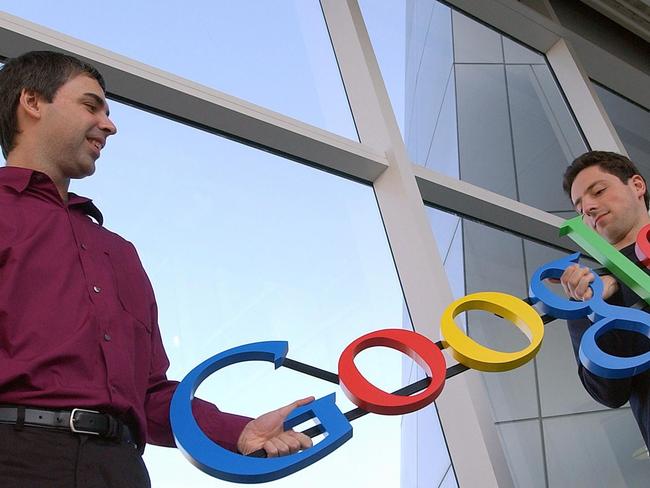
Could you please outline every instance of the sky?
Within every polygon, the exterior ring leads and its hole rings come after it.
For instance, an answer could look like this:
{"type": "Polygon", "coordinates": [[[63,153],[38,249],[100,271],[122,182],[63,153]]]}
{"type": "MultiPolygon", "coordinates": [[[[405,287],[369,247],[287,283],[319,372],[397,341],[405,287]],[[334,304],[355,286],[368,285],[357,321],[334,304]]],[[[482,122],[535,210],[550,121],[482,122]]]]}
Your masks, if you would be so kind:
{"type": "MultiPolygon", "coordinates": [[[[119,134],[109,140],[92,178],[72,183],[71,191],[92,197],[105,216],[105,225],[134,243],[153,284],[160,309],[160,327],[171,364],[169,378],[180,379],[204,359],[233,346],[265,340],[289,340],[289,357],[335,372],[339,355],[350,342],[368,331],[405,325],[403,297],[372,188],[111,101],[109,106],[119,134]]],[[[309,0],[198,2],[201,8],[179,8],[178,1],[115,1],[99,15],[89,15],[85,3],[67,0],[58,2],[0,2],[0,8],[6,12],[357,141],[356,132],[318,1],[309,0]]],[[[326,459],[271,486],[400,486],[400,417],[369,415],[353,423],[355,437],[326,459]]],[[[285,369],[275,371],[266,363],[237,364],[208,378],[196,393],[225,410],[253,417],[307,395],[323,396],[335,391],[339,408],[344,412],[354,407],[337,387],[285,369]]],[[[404,2],[374,2],[367,0],[360,2],[401,128],[403,124],[404,74],[404,2]]],[[[186,461],[178,450],[148,446],[145,457],[155,487],[196,487],[233,486],[203,474],[186,461]]],[[[390,391],[402,386],[402,354],[383,347],[362,352],[357,360],[360,370],[376,385],[390,391]]]]}

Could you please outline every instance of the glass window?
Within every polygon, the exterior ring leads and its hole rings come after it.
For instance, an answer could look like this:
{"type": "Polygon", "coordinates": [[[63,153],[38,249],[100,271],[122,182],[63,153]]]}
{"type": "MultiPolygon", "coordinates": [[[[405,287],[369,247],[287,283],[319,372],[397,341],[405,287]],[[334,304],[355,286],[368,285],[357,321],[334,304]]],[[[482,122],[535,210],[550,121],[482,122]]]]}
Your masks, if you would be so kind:
{"type": "Polygon", "coordinates": [[[402,465],[411,469],[402,469],[401,487],[438,486],[458,487],[446,446],[445,440],[435,405],[431,405],[416,412],[404,416],[402,423],[403,434],[402,443],[402,465]],[[411,439],[418,438],[417,449],[414,448],[414,444],[411,439]]]}
{"type": "Polygon", "coordinates": [[[511,128],[508,110],[508,96],[505,80],[505,71],[501,65],[485,65],[465,64],[456,66],[457,111],[459,143],[460,178],[516,200],[517,195],[512,148],[511,128]]]}
{"type": "MultiPolygon", "coordinates": [[[[524,265],[524,255],[520,239],[471,221],[462,221],[462,238],[464,250],[465,290],[467,294],[482,291],[500,291],[519,297],[527,297],[527,284],[523,275],[524,265]]],[[[484,378],[493,408],[495,421],[509,421],[536,417],[538,412],[536,393],[534,363],[530,362],[520,368],[501,374],[485,374],[484,378]],[[517,395],[509,394],[516,391],[517,395]]],[[[527,338],[509,322],[500,319],[484,312],[469,312],[466,316],[468,334],[485,346],[505,351],[517,351],[528,344],[527,338]]]]}
{"type": "Polygon", "coordinates": [[[537,64],[546,65],[546,60],[542,55],[504,36],[503,39],[503,46],[505,63],[510,64],[524,64],[528,65],[533,64],[537,64]]]}
{"type": "Polygon", "coordinates": [[[452,18],[454,50],[455,63],[469,63],[476,64],[493,63],[502,64],[504,59],[501,41],[501,36],[496,32],[486,27],[482,24],[456,11],[452,11],[452,18]]]}
{"type": "MultiPolygon", "coordinates": [[[[230,347],[266,340],[289,340],[289,357],[336,373],[340,352],[359,335],[382,328],[401,326],[405,319],[403,298],[372,188],[113,102],[112,116],[121,131],[106,146],[95,177],[74,182],[72,191],[92,196],[105,215],[105,225],[135,243],[156,291],[160,312],[159,322],[171,365],[169,376],[178,380],[203,360],[230,347]]],[[[354,422],[354,438],[332,455],[301,472],[272,484],[283,487],[312,485],[314,479],[351,486],[399,486],[400,475],[401,416],[368,415],[354,422]],[[364,470],[358,469],[357,459],[364,459],[364,470]]],[[[337,404],[344,412],[354,407],[337,386],[282,368],[276,371],[267,363],[246,363],[232,366],[208,378],[197,394],[224,409],[253,417],[304,396],[337,393],[337,404]]],[[[215,480],[195,469],[177,450],[148,446],[144,455],[156,487],[215,486],[215,480]]],[[[378,348],[362,352],[357,361],[362,372],[379,387],[392,391],[402,386],[403,355],[393,350],[378,348]]]]}
{"type": "Polygon", "coordinates": [[[544,65],[506,65],[506,73],[514,157],[516,164],[516,175],[519,200],[532,206],[554,212],[562,210],[572,209],[568,199],[561,187],[561,178],[568,163],[587,150],[582,138],[578,135],[571,114],[567,111],[560,91],[548,66],[544,65]]]}
{"type": "Polygon", "coordinates": [[[117,0],[99,13],[89,12],[87,5],[71,0],[63,0],[52,3],[27,0],[22,2],[0,1],[0,8],[6,12],[131,58],[243,99],[354,140],[358,138],[318,0],[278,0],[271,2],[256,0],[232,2],[203,2],[193,8],[177,2],[137,1],[117,0]]]}
{"type": "Polygon", "coordinates": [[[633,488],[646,487],[650,476],[650,461],[646,450],[642,443],[632,444],[623,440],[632,438],[638,433],[638,427],[628,412],[619,410],[608,410],[586,415],[550,418],[544,422],[544,427],[549,480],[549,486],[593,487],[598,486],[623,486],[633,488]]]}
{"type": "Polygon", "coordinates": [[[610,90],[594,82],[593,87],[604,106],[608,115],[629,155],[630,159],[635,162],[646,179],[650,180],[650,110],[632,102],[610,90]]]}
{"type": "MultiPolygon", "coordinates": [[[[586,151],[587,147],[548,65],[542,55],[500,34],[494,30],[438,2],[435,2],[427,21],[408,17],[406,73],[406,143],[413,162],[550,212],[570,211],[572,207],[568,198],[561,190],[561,177],[568,163],[586,151]]],[[[413,0],[415,8],[407,11],[413,18],[415,9],[424,8],[425,0],[413,0]]]]}
{"type": "Polygon", "coordinates": [[[515,422],[505,422],[498,424],[497,429],[504,445],[513,447],[506,450],[506,456],[515,487],[544,488],[548,486],[545,478],[544,463],[530,461],[543,459],[543,452],[540,431],[540,426],[538,420],[523,420],[515,422]]]}
{"type": "Polygon", "coordinates": [[[379,2],[368,0],[360,0],[359,4],[363,17],[381,72],[400,130],[404,135],[404,86],[405,54],[405,27],[405,2],[379,2]],[[386,35],[388,31],[391,35],[386,35]]]}
{"type": "Polygon", "coordinates": [[[431,161],[430,166],[435,163],[435,168],[451,176],[458,177],[458,160],[455,86],[452,29],[448,8],[436,2],[412,1],[414,12],[407,20],[407,25],[411,27],[407,32],[406,88],[405,141],[412,161],[431,161]]]}
{"type": "MultiPolygon", "coordinates": [[[[586,393],[578,377],[576,361],[565,320],[556,320],[545,325],[545,334],[541,349],[532,361],[514,370],[498,373],[480,373],[491,408],[490,414],[500,440],[515,486],[597,486],[603,479],[602,486],[642,486],[650,476],[650,463],[641,434],[628,405],[613,411],[596,402],[586,393]]],[[[560,251],[439,210],[427,208],[432,228],[455,298],[479,291],[505,292],[520,298],[527,298],[530,277],[539,266],[566,255],[560,251]]],[[[484,346],[501,351],[515,351],[529,345],[528,338],[509,322],[486,312],[471,311],[456,318],[460,327],[465,327],[469,336],[484,346]]],[[[592,268],[597,265],[586,261],[592,268]]]]}

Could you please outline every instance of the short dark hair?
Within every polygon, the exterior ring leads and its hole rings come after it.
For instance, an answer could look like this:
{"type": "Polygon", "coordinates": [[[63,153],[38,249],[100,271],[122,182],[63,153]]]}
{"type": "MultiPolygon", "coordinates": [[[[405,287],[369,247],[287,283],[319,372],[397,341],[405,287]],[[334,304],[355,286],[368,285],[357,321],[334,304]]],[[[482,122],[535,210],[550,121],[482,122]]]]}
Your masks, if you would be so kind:
{"type": "Polygon", "coordinates": [[[58,89],[70,79],[80,74],[84,74],[96,80],[105,92],[105,80],[95,67],[72,56],[56,52],[46,51],[33,51],[8,60],[0,70],[0,144],[5,159],[15,146],[15,137],[19,131],[17,124],[17,108],[21,92],[25,89],[35,91],[44,97],[47,102],[52,102],[58,89]]]}
{"type": "MultiPolygon", "coordinates": [[[[625,185],[632,176],[637,175],[641,176],[644,182],[646,181],[640,173],[637,167],[631,160],[624,156],[613,152],[601,151],[590,151],[578,157],[569,165],[564,174],[563,179],[563,189],[570,198],[571,187],[575,179],[580,172],[586,168],[597,165],[604,171],[617,176],[625,185]]],[[[649,207],[650,196],[646,182],[646,191],[644,195],[644,201],[647,210],[649,207]]]]}

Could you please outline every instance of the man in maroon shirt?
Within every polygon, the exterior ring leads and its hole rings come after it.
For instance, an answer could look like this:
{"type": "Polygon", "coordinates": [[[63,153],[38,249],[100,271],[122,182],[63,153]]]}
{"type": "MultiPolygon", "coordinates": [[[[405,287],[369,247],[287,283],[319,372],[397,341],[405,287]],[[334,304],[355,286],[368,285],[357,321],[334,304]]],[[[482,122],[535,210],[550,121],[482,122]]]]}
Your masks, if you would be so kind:
{"type": "MultiPolygon", "coordinates": [[[[153,290],[132,244],[102,227],[103,217],[91,200],[68,192],[70,179],[91,176],[108,137],[116,133],[116,126],[110,121],[103,79],[95,68],[69,56],[50,52],[32,52],[8,61],[0,71],[0,143],[8,165],[0,169],[0,487],[106,486],[143,487],[150,484],[141,456],[145,443],[174,446],[169,420],[169,403],[178,383],[165,378],[169,363],[162,345],[153,290]]],[[[283,421],[293,409],[314,399],[306,398],[253,420],[219,411],[214,405],[195,398],[192,409],[206,435],[223,447],[246,454],[264,448],[269,456],[289,454],[311,446],[311,440],[303,434],[283,430],[283,421]]]]}

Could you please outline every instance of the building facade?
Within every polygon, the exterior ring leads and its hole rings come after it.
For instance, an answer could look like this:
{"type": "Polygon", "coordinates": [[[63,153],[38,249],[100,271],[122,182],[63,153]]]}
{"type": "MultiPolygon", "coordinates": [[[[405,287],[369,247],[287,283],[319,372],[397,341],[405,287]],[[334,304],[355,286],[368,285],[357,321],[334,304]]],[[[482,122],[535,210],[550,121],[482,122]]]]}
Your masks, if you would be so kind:
{"type": "MultiPolygon", "coordinates": [[[[585,102],[573,108],[552,66],[553,53],[540,52],[462,10],[441,2],[413,1],[408,8],[405,140],[412,162],[565,219],[575,215],[571,203],[560,187],[564,168],[579,155],[592,148],[604,148],[601,141],[588,139],[577,117],[585,102]]],[[[508,465],[497,477],[499,486],[643,486],[650,475],[645,446],[628,406],[613,411],[597,403],[584,391],[576,373],[575,358],[565,321],[557,320],[547,325],[542,350],[531,363],[508,373],[479,373],[469,388],[472,400],[480,406],[485,436],[492,438],[489,450],[493,464],[508,465]]],[[[429,207],[427,211],[455,298],[478,291],[491,290],[527,297],[531,274],[540,266],[567,253],[551,243],[544,243],[508,233],[508,226],[490,227],[479,220],[429,207]]],[[[584,92],[602,105],[625,149],[647,178],[650,174],[647,151],[650,132],[648,111],[610,91],[595,80],[585,80],[584,92]]],[[[467,333],[481,344],[503,351],[517,351],[529,343],[527,338],[495,316],[473,312],[464,317],[467,333]]],[[[573,15],[589,8],[577,1],[573,15]]],[[[550,3],[541,12],[556,13],[550,3]]],[[[576,67],[581,58],[574,52],[576,67]]],[[[620,146],[609,148],[621,153],[620,146]]]]}

